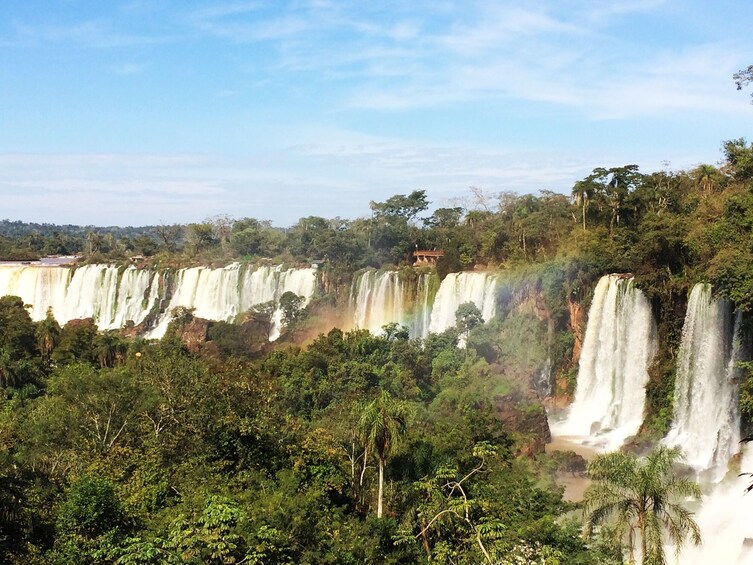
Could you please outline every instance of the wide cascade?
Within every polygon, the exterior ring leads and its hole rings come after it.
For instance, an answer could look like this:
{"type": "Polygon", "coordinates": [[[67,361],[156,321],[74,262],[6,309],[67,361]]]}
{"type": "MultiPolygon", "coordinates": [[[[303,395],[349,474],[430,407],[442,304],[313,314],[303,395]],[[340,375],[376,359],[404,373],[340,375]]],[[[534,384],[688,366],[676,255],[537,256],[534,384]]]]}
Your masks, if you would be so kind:
{"type": "Polygon", "coordinates": [[[601,278],[595,290],[589,313],[579,366],[575,396],[564,421],[552,425],[552,432],[558,435],[575,437],[596,444],[606,449],[614,449],[623,443],[625,439],[638,431],[644,417],[645,387],[649,379],[648,368],[656,350],[656,330],[649,303],[643,293],[635,287],[633,279],[615,275],[609,275],[601,278]]]}
{"type": "MultiPolygon", "coordinates": [[[[156,325],[145,334],[152,339],[162,337],[171,319],[171,310],[179,306],[193,309],[195,316],[208,319],[228,321],[255,305],[278,300],[287,290],[303,297],[308,304],[316,289],[316,269],[283,269],[279,267],[262,266],[255,269],[245,269],[236,263],[224,268],[216,269],[201,267],[182,269],[170,276],[132,267],[123,268],[105,265],[89,265],[76,268],[39,265],[0,265],[0,295],[18,295],[30,306],[32,319],[42,320],[49,307],[60,324],[79,318],[92,318],[101,330],[121,328],[131,321],[137,325],[145,321],[150,314],[158,314],[156,325]],[[167,289],[172,293],[168,302],[166,297],[167,289]]],[[[270,336],[274,340],[279,334],[280,311],[274,314],[275,325],[270,336]]]]}
{"type": "Polygon", "coordinates": [[[33,320],[43,320],[50,307],[59,323],[64,324],[73,319],[93,318],[101,330],[108,330],[122,327],[130,320],[137,324],[142,323],[154,306],[158,298],[157,275],[145,270],[128,267],[120,275],[118,267],[102,265],[85,265],[74,270],[66,267],[49,266],[3,265],[0,269],[0,295],[13,295],[21,297],[31,308],[30,313],[33,320]]]}
{"type": "Polygon", "coordinates": [[[719,480],[725,474],[730,457],[739,450],[739,439],[740,419],[737,398],[736,374],[738,370],[737,363],[741,358],[742,348],[740,336],[741,316],[733,316],[731,305],[727,300],[713,300],[709,284],[697,284],[692,288],[684,323],[682,339],[678,355],[674,402],[675,413],[672,427],[665,441],[668,445],[678,446],[684,451],[686,462],[699,471],[705,471],[710,480],[719,480]]]}

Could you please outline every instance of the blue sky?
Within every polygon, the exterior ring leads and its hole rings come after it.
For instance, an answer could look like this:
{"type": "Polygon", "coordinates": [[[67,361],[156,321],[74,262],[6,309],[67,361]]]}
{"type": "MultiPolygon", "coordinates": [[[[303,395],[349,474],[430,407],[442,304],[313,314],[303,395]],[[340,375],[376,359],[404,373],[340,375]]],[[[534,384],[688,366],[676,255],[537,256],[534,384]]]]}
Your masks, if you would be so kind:
{"type": "Polygon", "coordinates": [[[722,140],[752,135],[753,111],[747,92],[736,92],[731,74],[753,63],[753,44],[750,40],[753,1],[545,0],[527,2],[426,0],[376,2],[323,0],[277,1],[116,0],[0,2],[0,218],[99,225],[192,222],[217,214],[268,219],[283,227],[306,215],[352,218],[369,214],[368,202],[424,188],[435,207],[465,202],[473,185],[488,193],[557,191],[565,193],[594,167],[636,163],[646,172],[668,167],[676,170],[719,161],[722,140]]]}

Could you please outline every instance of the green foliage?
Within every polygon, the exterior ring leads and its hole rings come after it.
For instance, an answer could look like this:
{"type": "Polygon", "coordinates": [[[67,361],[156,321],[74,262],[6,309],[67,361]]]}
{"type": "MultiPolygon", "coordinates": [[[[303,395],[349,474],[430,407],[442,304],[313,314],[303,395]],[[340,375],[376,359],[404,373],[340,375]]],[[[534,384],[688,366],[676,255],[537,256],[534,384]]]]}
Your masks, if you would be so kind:
{"type": "Polygon", "coordinates": [[[732,175],[737,181],[748,181],[753,179],[753,145],[749,145],[743,137],[737,139],[725,141],[722,146],[726,164],[730,167],[732,175]]]}
{"type": "Polygon", "coordinates": [[[740,394],[739,401],[740,411],[749,421],[753,419],[753,362],[740,362],[739,364],[745,376],[740,384],[740,394]]]}
{"type": "Polygon", "coordinates": [[[305,315],[304,306],[305,298],[287,290],[280,298],[279,302],[279,306],[282,312],[282,323],[287,328],[291,328],[301,321],[305,315]]]}
{"type": "Polygon", "coordinates": [[[39,364],[35,358],[38,351],[34,326],[21,298],[11,296],[2,296],[0,300],[0,346],[0,387],[21,387],[34,381],[39,373],[39,364]]]}
{"type": "MultiPolygon", "coordinates": [[[[751,189],[751,147],[742,139],[724,143],[724,166],[701,165],[690,171],[641,173],[633,166],[598,168],[573,186],[573,200],[557,193],[485,195],[475,189],[473,206],[438,209],[426,219],[427,196],[423,190],[372,203],[372,217],[351,220],[306,217],[284,231],[262,220],[215,217],[199,224],[132,229],[56,227],[0,221],[0,253],[19,257],[87,250],[89,260],[119,260],[137,252],[173,269],[185,264],[225,262],[239,256],[301,265],[317,260],[326,292],[318,304],[340,310],[355,270],[401,265],[400,282],[414,289],[420,271],[407,267],[416,248],[444,250],[432,286],[450,271],[498,266],[509,284],[501,287],[496,318],[483,325],[476,311],[460,311],[459,327],[415,341],[397,324],[386,326],[382,335],[334,330],[301,348],[291,343],[309,309],[292,293],[280,298],[285,326],[297,329],[276,345],[267,342],[277,304],[260,305],[239,316],[236,324],[212,322],[200,353],[188,354],[177,335],[194,318],[190,310],[179,311],[162,343],[128,342],[115,333],[99,333],[92,320],[72,321],[61,329],[52,317],[34,324],[19,299],[0,298],[0,375],[5,391],[0,409],[0,551],[9,548],[16,562],[200,563],[360,563],[481,562],[520,563],[618,563],[624,522],[600,522],[600,535],[586,546],[560,514],[570,507],[536,479],[536,462],[516,455],[525,441],[500,420],[499,397],[504,397],[520,419],[540,413],[541,407],[527,396],[530,379],[550,358],[558,383],[576,384],[572,355],[577,336],[571,315],[585,315],[596,279],[607,272],[633,273],[652,303],[662,347],[650,371],[643,439],[663,436],[672,417],[674,364],[689,287],[702,279],[744,311],[753,308],[753,193],[751,189]],[[117,527],[62,535],[64,524],[75,524],[71,490],[83,476],[109,483],[124,517],[117,527]],[[479,472],[480,453],[473,454],[474,444],[491,447],[479,472]],[[456,348],[461,335],[469,345],[465,352],[456,348]]],[[[747,377],[740,385],[742,413],[753,419],[753,379],[747,377]]],[[[643,462],[617,465],[641,477],[643,462]]],[[[611,479],[596,466],[594,476],[611,479]]]]}
{"type": "Polygon", "coordinates": [[[124,527],[127,521],[125,513],[115,491],[114,485],[108,479],[84,475],[80,477],[70,486],[58,513],[57,522],[57,528],[60,534],[64,536],[72,535],[79,536],[85,539],[92,539],[112,530],[124,527]]]}
{"type": "Polygon", "coordinates": [[[97,339],[97,327],[92,318],[77,320],[72,320],[63,327],[60,333],[58,345],[51,354],[52,361],[58,364],[66,364],[78,362],[84,362],[95,364],[99,361],[97,352],[95,352],[94,344],[97,339]]]}

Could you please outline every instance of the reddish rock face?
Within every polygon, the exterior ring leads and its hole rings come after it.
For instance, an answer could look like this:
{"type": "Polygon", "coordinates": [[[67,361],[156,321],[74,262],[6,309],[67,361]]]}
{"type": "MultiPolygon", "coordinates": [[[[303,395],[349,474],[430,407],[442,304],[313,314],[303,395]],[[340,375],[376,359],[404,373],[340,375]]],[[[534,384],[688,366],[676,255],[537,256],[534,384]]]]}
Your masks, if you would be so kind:
{"type": "Polygon", "coordinates": [[[194,318],[181,329],[180,336],[181,340],[185,345],[188,350],[194,353],[199,351],[201,347],[207,340],[210,321],[199,318],[194,318]]]}
{"type": "Polygon", "coordinates": [[[575,366],[578,364],[580,354],[582,346],[584,325],[584,316],[582,307],[580,303],[570,299],[568,300],[569,320],[569,328],[574,337],[574,341],[572,361],[572,365],[575,366]]]}

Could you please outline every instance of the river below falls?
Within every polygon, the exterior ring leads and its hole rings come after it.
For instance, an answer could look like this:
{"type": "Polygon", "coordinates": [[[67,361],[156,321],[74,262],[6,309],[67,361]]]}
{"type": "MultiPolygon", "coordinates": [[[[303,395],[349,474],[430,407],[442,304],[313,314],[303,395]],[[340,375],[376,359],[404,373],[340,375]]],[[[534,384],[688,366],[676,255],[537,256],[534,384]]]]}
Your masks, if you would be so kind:
{"type": "MultiPolygon", "coordinates": [[[[585,475],[581,475],[568,473],[558,473],[556,483],[564,488],[563,498],[568,501],[573,502],[578,502],[582,500],[585,489],[589,486],[591,481],[585,475]]],[[[587,462],[600,452],[592,446],[585,445],[574,439],[566,436],[553,436],[551,442],[545,446],[546,452],[550,453],[554,451],[571,451],[583,457],[587,462]]]]}

